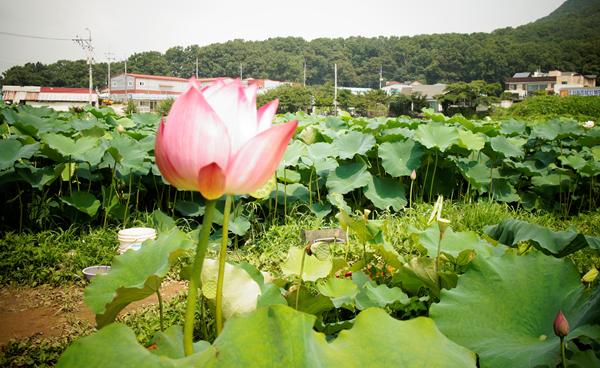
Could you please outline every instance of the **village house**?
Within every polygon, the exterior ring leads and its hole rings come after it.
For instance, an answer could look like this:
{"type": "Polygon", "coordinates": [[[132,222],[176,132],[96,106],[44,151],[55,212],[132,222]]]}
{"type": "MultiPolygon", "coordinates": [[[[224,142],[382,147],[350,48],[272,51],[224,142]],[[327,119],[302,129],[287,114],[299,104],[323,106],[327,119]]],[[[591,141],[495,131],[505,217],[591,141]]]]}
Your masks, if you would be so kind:
{"type": "Polygon", "coordinates": [[[91,95],[88,88],[47,87],[35,86],[14,86],[6,85],[2,87],[2,98],[5,103],[14,104],[24,104],[37,107],[46,106],[59,111],[67,111],[71,108],[76,107],[82,107],[89,104],[96,106],[98,105],[98,96],[96,92],[92,91],[91,95]]]}
{"type": "Polygon", "coordinates": [[[596,75],[584,75],[573,72],[564,72],[557,70],[552,70],[547,73],[543,73],[539,71],[533,73],[525,72],[515,73],[512,78],[506,80],[506,92],[516,94],[521,98],[528,96],[537,91],[546,91],[547,93],[565,95],[561,90],[594,88],[596,85],[596,75]]]}

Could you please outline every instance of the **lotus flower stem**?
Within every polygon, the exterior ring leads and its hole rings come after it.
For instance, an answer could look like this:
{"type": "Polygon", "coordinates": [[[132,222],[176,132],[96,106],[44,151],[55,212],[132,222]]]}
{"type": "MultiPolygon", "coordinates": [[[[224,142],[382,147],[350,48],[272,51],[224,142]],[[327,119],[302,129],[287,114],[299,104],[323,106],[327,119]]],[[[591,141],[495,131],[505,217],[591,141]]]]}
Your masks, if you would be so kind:
{"type": "Polygon", "coordinates": [[[126,228],[127,222],[127,218],[130,201],[131,195],[132,179],[132,175],[131,169],[129,175],[129,179],[128,194],[124,212],[123,221],[123,228],[126,228]]]}
{"type": "Polygon", "coordinates": [[[567,368],[566,361],[565,348],[564,337],[560,337],[561,354],[562,366],[563,368],[567,368]]]}
{"type": "Polygon", "coordinates": [[[106,229],[109,210],[109,208],[111,204],[112,198],[112,194],[114,183],[115,176],[116,172],[116,166],[117,164],[115,160],[115,164],[112,171],[111,182],[109,193],[104,209],[105,211],[103,223],[103,228],[106,229]]]}
{"type": "Polygon", "coordinates": [[[299,280],[296,297],[295,302],[295,309],[298,310],[299,300],[300,293],[302,285],[302,278],[304,267],[304,263],[306,254],[306,250],[303,250],[301,261],[300,271],[299,276],[299,280]]]}
{"type": "Polygon", "coordinates": [[[196,252],[192,269],[192,273],[189,285],[185,318],[184,327],[184,351],[186,356],[193,354],[193,330],[195,311],[197,302],[198,290],[202,268],[206,251],[216,203],[214,200],[208,200],[206,203],[202,227],[199,236],[196,252]]]}
{"type": "Polygon", "coordinates": [[[430,158],[428,155],[426,170],[423,183],[423,187],[421,191],[421,202],[423,202],[424,193],[425,189],[426,181],[428,177],[429,168],[430,162],[430,158]]]}
{"type": "Polygon", "coordinates": [[[435,154],[435,159],[432,176],[430,186],[429,197],[431,201],[434,181],[437,167],[438,159],[438,155],[437,150],[435,154]]]}
{"type": "Polygon", "coordinates": [[[409,208],[412,208],[412,198],[413,188],[414,180],[411,180],[410,190],[409,195],[409,208]]]}
{"type": "Polygon", "coordinates": [[[222,232],[221,245],[219,253],[219,266],[217,282],[216,301],[216,324],[217,336],[220,334],[223,328],[222,305],[225,262],[227,253],[228,233],[229,216],[230,214],[232,198],[231,195],[227,195],[225,203],[223,219],[222,232]]]}
{"type": "Polygon", "coordinates": [[[160,330],[163,331],[164,331],[164,316],[163,301],[162,296],[160,292],[160,284],[159,287],[156,291],[157,296],[159,305],[160,326],[160,330]]]}

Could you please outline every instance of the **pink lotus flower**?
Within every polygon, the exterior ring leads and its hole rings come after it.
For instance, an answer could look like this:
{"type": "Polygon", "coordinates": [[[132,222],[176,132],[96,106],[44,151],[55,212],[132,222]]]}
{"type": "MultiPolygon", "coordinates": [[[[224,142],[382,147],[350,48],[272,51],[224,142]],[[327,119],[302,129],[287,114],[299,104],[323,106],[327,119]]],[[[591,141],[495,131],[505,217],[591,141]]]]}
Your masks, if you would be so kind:
{"type": "Polygon", "coordinates": [[[277,110],[278,100],[271,101],[256,111],[256,86],[244,87],[240,80],[220,80],[213,85],[201,88],[193,77],[186,92],[174,102],[166,121],[161,121],[156,137],[155,152],[156,163],[165,179],[178,189],[198,191],[207,199],[215,199],[224,194],[243,194],[252,192],[263,186],[274,173],[297,126],[297,120],[279,125],[272,125],[272,120],[277,110]]]}

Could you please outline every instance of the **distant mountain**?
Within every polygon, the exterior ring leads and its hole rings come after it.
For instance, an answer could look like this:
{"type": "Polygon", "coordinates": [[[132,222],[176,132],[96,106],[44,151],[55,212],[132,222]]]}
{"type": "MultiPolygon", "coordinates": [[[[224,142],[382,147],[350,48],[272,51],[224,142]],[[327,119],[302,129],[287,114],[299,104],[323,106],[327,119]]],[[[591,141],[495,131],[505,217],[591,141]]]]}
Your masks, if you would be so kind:
{"type": "MultiPolygon", "coordinates": [[[[568,0],[549,15],[531,23],[514,28],[502,28],[489,33],[420,35],[412,37],[384,37],[321,38],[310,41],[295,37],[273,38],[263,41],[250,41],[236,40],[201,47],[194,45],[186,47],[176,46],[163,53],[153,51],[134,54],[128,60],[128,72],[189,77],[194,74],[196,57],[199,61],[199,75],[203,77],[226,76],[237,77],[242,63],[244,77],[265,78],[303,82],[303,66],[306,61],[307,84],[333,83],[333,63],[338,64],[338,83],[345,86],[379,87],[379,72],[382,67],[385,80],[405,81],[420,80],[427,83],[484,80],[491,82],[499,82],[519,71],[548,70],[557,69],[600,75],[600,0],[568,0]]],[[[6,70],[0,84],[27,84],[81,87],[87,86],[87,74],[84,61],[63,61],[52,64],[31,63],[6,70]]],[[[95,81],[106,81],[106,64],[101,63],[94,66],[95,81]]],[[[113,63],[113,74],[123,70],[122,63],[113,63]]]]}

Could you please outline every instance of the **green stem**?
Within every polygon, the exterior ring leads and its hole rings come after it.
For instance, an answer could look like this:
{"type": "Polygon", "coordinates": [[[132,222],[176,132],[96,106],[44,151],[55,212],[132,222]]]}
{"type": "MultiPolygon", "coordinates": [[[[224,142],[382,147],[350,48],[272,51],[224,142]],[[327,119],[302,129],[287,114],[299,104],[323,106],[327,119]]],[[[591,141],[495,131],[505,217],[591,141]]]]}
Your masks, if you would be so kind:
{"type": "Polygon", "coordinates": [[[565,368],[567,367],[566,363],[565,348],[564,337],[561,337],[560,340],[561,351],[562,367],[565,368]]]}
{"type": "Polygon", "coordinates": [[[123,228],[126,228],[127,222],[127,218],[130,201],[131,195],[132,177],[132,173],[130,169],[129,177],[128,194],[125,208],[123,220],[123,228]]]}
{"type": "Polygon", "coordinates": [[[156,291],[157,296],[159,305],[160,323],[160,330],[163,331],[164,331],[164,316],[163,301],[162,296],[160,292],[160,285],[159,287],[156,291]]]}
{"type": "Polygon", "coordinates": [[[413,188],[414,180],[411,179],[411,182],[409,196],[409,208],[412,208],[412,198],[413,188]]]}
{"type": "Polygon", "coordinates": [[[117,165],[116,161],[112,171],[111,182],[111,184],[109,189],[109,193],[106,205],[105,206],[105,212],[103,224],[103,228],[106,229],[109,210],[112,200],[112,193],[114,184],[114,180],[116,172],[116,163],[117,165]]]}
{"type": "Polygon", "coordinates": [[[431,200],[432,196],[432,192],[435,176],[437,167],[438,159],[438,155],[437,150],[435,154],[435,159],[432,176],[430,186],[429,196],[429,200],[431,200]]]}
{"type": "Polygon", "coordinates": [[[300,293],[302,285],[302,278],[306,253],[306,251],[304,248],[301,260],[301,265],[300,269],[299,280],[296,297],[295,302],[295,309],[298,310],[299,300],[300,293]]]}
{"type": "Polygon", "coordinates": [[[208,200],[205,206],[205,210],[202,227],[199,236],[196,252],[192,269],[192,273],[189,285],[185,318],[184,327],[184,351],[186,356],[193,354],[193,330],[195,311],[197,300],[199,283],[207,247],[216,201],[212,200],[208,200]]]}
{"type": "Polygon", "coordinates": [[[286,170],[285,167],[283,171],[284,181],[284,220],[287,224],[287,183],[286,170]]]}
{"type": "Polygon", "coordinates": [[[227,253],[228,231],[229,216],[231,207],[231,196],[227,194],[226,198],[223,219],[221,245],[219,253],[219,265],[216,296],[216,322],[217,336],[220,334],[223,328],[223,321],[222,312],[224,272],[225,266],[225,261],[227,253]]]}
{"type": "Polygon", "coordinates": [[[421,191],[421,203],[423,203],[424,192],[425,190],[426,181],[428,177],[429,168],[430,162],[430,158],[428,155],[427,159],[427,163],[426,170],[423,183],[423,187],[421,191]]]}

